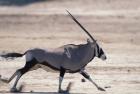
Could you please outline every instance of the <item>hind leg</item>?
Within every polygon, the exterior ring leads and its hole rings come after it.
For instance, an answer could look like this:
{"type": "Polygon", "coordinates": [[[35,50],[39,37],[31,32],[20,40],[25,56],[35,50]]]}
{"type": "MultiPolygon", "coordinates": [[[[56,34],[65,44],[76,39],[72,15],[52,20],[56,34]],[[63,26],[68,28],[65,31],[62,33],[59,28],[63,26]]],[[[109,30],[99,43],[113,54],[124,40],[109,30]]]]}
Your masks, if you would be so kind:
{"type": "MultiPolygon", "coordinates": [[[[27,61],[25,67],[22,68],[16,71],[18,72],[14,73],[18,76],[17,77],[13,86],[11,89],[11,92],[17,92],[18,91],[16,87],[19,80],[22,76],[24,74],[30,70],[32,70],[30,69],[34,67],[35,64],[36,66],[36,62],[33,60],[32,60],[28,62],[27,61]]],[[[14,74],[12,78],[11,76],[11,79],[15,76],[14,74]]]]}
{"type": "MultiPolygon", "coordinates": [[[[13,75],[13,77],[17,75],[17,77],[15,81],[13,86],[10,91],[13,92],[18,92],[17,88],[16,87],[19,80],[22,76],[24,74],[29,70],[26,70],[25,66],[24,68],[20,69],[16,71],[16,75],[13,75]]],[[[11,76],[11,78],[12,78],[12,77],[11,76]]]]}
{"type": "Polygon", "coordinates": [[[17,71],[9,78],[11,79],[5,79],[1,78],[1,81],[6,82],[4,83],[9,83],[18,73],[18,71],[17,71]]]}

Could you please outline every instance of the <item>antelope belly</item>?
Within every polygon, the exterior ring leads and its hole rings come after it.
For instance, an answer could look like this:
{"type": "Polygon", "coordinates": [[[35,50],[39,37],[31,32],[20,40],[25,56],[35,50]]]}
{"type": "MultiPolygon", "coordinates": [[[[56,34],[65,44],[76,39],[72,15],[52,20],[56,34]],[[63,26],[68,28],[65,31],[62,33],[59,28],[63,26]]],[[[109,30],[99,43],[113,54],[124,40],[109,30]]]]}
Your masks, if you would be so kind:
{"type": "Polygon", "coordinates": [[[40,64],[40,68],[41,68],[46,71],[49,72],[56,72],[58,71],[48,66],[40,64]]]}

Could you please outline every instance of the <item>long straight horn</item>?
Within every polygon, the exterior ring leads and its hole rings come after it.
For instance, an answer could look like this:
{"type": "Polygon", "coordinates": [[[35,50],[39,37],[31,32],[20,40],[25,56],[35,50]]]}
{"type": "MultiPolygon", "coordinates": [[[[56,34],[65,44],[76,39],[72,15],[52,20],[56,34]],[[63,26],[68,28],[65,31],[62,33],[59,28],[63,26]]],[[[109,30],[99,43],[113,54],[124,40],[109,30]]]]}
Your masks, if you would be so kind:
{"type": "Polygon", "coordinates": [[[73,17],[75,16],[71,16],[73,15],[67,10],[66,10],[72,19],[82,28],[85,32],[93,41],[93,42],[97,42],[96,41],[86,29],[76,20],[77,19],[73,17]]]}

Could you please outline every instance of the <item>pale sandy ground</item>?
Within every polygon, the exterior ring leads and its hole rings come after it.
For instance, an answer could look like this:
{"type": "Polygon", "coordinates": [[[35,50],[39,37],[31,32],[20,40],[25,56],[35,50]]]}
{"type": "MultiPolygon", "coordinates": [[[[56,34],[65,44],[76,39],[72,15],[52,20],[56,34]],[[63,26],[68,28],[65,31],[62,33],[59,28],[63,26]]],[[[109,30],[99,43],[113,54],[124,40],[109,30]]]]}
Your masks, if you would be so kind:
{"type": "MultiPolygon", "coordinates": [[[[140,0],[48,0],[40,2],[24,2],[24,4],[16,3],[9,4],[7,0],[1,0],[0,3],[0,53],[5,52],[20,52],[22,53],[28,49],[39,47],[40,48],[55,48],[68,43],[72,43],[76,44],[85,43],[87,37],[83,31],[72,21],[65,11],[67,8],[81,22],[98,41],[98,42],[103,48],[106,53],[108,58],[105,62],[100,60],[96,58],[86,67],[87,71],[97,83],[101,86],[105,88],[106,92],[99,91],[89,82],[82,83],[81,80],[83,77],[79,74],[66,74],[62,87],[65,89],[70,81],[73,83],[71,88],[70,93],[103,94],[140,94],[140,30],[140,0]],[[106,88],[105,87],[110,87],[106,88]]],[[[47,72],[41,69],[36,70],[26,74],[22,77],[18,85],[18,87],[22,84],[26,85],[21,92],[29,92],[32,90],[35,92],[45,92],[45,94],[50,94],[46,92],[52,92],[51,94],[57,92],[58,84],[58,79],[59,73],[55,73],[47,72]]],[[[25,63],[24,57],[10,61],[0,60],[0,74],[3,77],[10,77],[17,69],[22,67],[25,63]]],[[[5,84],[0,81],[0,92],[3,93],[9,92],[10,87],[12,86],[14,81],[9,84],[5,84]]]]}

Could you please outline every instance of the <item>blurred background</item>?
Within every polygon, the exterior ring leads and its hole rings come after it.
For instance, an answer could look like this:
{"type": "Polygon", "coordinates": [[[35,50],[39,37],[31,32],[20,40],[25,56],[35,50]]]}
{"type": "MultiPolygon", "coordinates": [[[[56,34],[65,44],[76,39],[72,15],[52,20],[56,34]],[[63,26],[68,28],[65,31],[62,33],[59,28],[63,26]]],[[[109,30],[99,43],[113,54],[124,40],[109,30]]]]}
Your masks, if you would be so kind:
{"type": "MultiPolygon", "coordinates": [[[[105,62],[95,58],[86,68],[93,78],[100,86],[106,88],[106,92],[104,94],[140,94],[140,0],[0,0],[0,53],[7,52],[19,52],[24,53],[26,50],[34,48],[55,48],[67,44],[77,44],[86,43],[87,35],[82,31],[80,27],[76,25],[71,18],[67,14],[66,10],[69,10],[77,19],[94,37],[104,50],[106,53],[108,58],[105,62]]],[[[49,92],[53,92],[57,91],[58,81],[58,73],[47,73],[43,70],[40,69],[35,72],[30,72],[22,78],[21,83],[26,83],[25,87],[23,91],[28,91],[32,90],[49,92]]],[[[82,76],[75,74],[66,75],[65,80],[63,84],[64,89],[70,81],[74,83],[71,92],[78,93],[93,93],[97,94],[104,93],[99,91],[89,82],[82,83],[80,80],[82,76]]],[[[24,56],[23,58],[16,59],[11,61],[0,61],[0,74],[5,77],[10,77],[15,70],[24,66],[25,62],[24,56]]],[[[0,88],[0,92],[7,92],[11,86],[1,83],[0,88]]]]}

